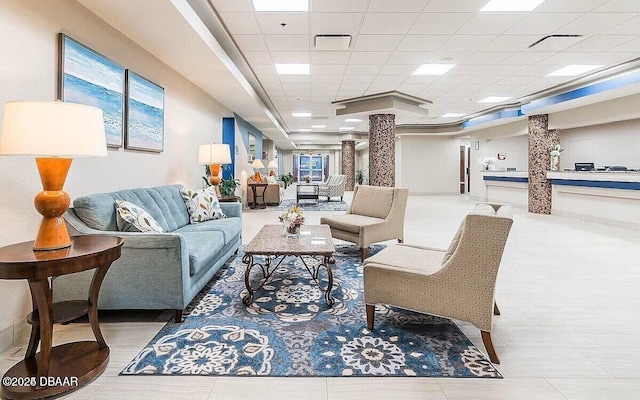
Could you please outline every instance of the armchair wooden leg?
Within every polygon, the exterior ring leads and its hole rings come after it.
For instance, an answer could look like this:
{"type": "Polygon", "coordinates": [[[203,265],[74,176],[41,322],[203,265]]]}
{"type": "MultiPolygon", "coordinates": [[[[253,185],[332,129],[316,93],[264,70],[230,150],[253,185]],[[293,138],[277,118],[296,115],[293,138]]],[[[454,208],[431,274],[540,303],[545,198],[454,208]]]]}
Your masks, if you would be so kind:
{"type": "Polygon", "coordinates": [[[490,359],[492,363],[496,364],[500,364],[500,361],[497,355],[493,346],[490,334],[490,332],[482,331],[481,332],[481,336],[485,347],[490,359]]]}
{"type": "Polygon", "coordinates": [[[403,239],[399,238],[397,239],[398,243],[403,243],[403,239]]]}
{"type": "Polygon", "coordinates": [[[175,316],[174,318],[176,323],[181,323],[183,320],[183,310],[181,309],[176,309],[175,312],[175,316]]]}
{"type": "Polygon", "coordinates": [[[493,313],[495,315],[501,315],[500,311],[497,305],[497,302],[494,302],[494,306],[493,313]]]}
{"type": "Polygon", "coordinates": [[[366,304],[366,311],[367,329],[372,330],[373,330],[375,311],[375,305],[372,305],[366,304]]]}
{"type": "Polygon", "coordinates": [[[364,246],[360,248],[360,255],[361,261],[365,261],[364,260],[366,257],[367,251],[367,247],[364,246]]]}

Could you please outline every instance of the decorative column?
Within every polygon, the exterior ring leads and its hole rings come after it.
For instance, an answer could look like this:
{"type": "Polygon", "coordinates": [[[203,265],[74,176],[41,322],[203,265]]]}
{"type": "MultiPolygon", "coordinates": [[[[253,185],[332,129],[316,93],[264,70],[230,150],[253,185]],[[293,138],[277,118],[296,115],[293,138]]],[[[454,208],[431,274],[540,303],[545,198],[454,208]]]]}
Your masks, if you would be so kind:
{"type": "Polygon", "coordinates": [[[346,176],[346,181],[345,190],[350,191],[354,191],[355,169],[355,159],[356,155],[355,148],[355,141],[351,140],[342,141],[342,160],[341,173],[346,176]]]}
{"type": "Polygon", "coordinates": [[[550,167],[551,158],[550,153],[552,147],[559,142],[559,134],[558,130],[548,131],[548,115],[534,115],[528,117],[528,211],[532,213],[545,214],[551,214],[552,197],[551,182],[547,179],[546,174],[550,167]]]}
{"type": "Polygon", "coordinates": [[[391,187],[395,186],[395,114],[375,114],[369,116],[369,184],[373,186],[387,186],[391,187]]]}

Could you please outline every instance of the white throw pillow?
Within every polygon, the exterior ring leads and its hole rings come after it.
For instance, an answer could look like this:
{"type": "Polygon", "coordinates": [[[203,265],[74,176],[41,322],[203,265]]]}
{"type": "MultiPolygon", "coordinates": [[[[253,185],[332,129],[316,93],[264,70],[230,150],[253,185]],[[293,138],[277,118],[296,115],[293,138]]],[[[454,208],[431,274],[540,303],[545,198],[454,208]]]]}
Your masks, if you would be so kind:
{"type": "Polygon", "coordinates": [[[193,224],[216,219],[227,218],[221,208],[212,186],[204,189],[198,190],[181,189],[180,192],[190,216],[190,222],[193,224]]]}
{"type": "Polygon", "coordinates": [[[151,215],[141,207],[130,202],[121,200],[116,200],[116,222],[119,230],[125,232],[153,232],[164,233],[163,229],[151,215]]]}

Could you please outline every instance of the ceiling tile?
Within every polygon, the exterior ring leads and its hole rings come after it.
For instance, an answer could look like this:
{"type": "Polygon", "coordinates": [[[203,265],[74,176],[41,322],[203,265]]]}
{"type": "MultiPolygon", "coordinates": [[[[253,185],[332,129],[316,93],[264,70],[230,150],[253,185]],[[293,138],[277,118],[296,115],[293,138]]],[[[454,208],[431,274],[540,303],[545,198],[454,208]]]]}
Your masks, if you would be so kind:
{"type": "Polygon", "coordinates": [[[394,51],[404,36],[401,35],[358,35],[354,50],[357,51],[394,51]]]}
{"type": "Polygon", "coordinates": [[[480,75],[484,73],[493,66],[492,65],[470,64],[461,64],[463,65],[458,65],[451,69],[445,76],[454,75],[458,75],[471,76],[480,75]]]}
{"type": "Polygon", "coordinates": [[[257,52],[245,51],[243,53],[245,57],[250,64],[269,64],[273,62],[268,52],[257,52]]]}
{"type": "Polygon", "coordinates": [[[557,53],[549,52],[535,52],[526,50],[526,51],[515,52],[512,56],[502,61],[501,64],[514,65],[529,65],[537,63],[557,53]]]}
{"type": "Polygon", "coordinates": [[[497,64],[502,62],[510,57],[517,53],[509,52],[477,52],[465,59],[464,62],[466,64],[497,64]]]}
{"type": "Polygon", "coordinates": [[[525,68],[527,65],[518,65],[496,64],[498,65],[493,65],[490,69],[486,71],[486,75],[495,76],[493,75],[502,76],[508,76],[513,74],[525,68]]]}
{"type": "Polygon", "coordinates": [[[636,0],[610,0],[601,6],[592,11],[597,12],[610,12],[631,13],[635,12],[636,13],[640,12],[640,3],[636,0]]]}
{"type": "Polygon", "coordinates": [[[419,84],[428,85],[436,81],[441,78],[440,76],[428,75],[411,75],[405,79],[402,83],[403,84],[419,84]]]}
{"type": "MultiPolygon", "coordinates": [[[[553,37],[547,38],[541,42],[538,43],[533,47],[525,49],[525,51],[532,52],[557,52],[562,51],[588,38],[588,36],[583,36],[581,37],[553,37]]],[[[541,39],[537,39],[537,41],[541,39]]],[[[530,43],[533,44],[534,42],[530,43]]]]}
{"type": "Polygon", "coordinates": [[[406,34],[413,24],[417,17],[417,14],[413,13],[366,13],[360,32],[360,34],[406,34]]]}
{"type": "Polygon", "coordinates": [[[482,13],[474,16],[463,26],[455,34],[501,34],[523,19],[524,19],[526,15],[521,13],[515,14],[486,14],[482,13]]]}
{"type": "Polygon", "coordinates": [[[366,92],[370,94],[377,93],[378,93],[395,90],[398,86],[398,84],[390,83],[378,83],[374,84],[371,84],[366,92]]]}
{"type": "Polygon", "coordinates": [[[277,73],[273,64],[253,64],[255,65],[251,65],[251,67],[256,74],[259,75],[277,75],[277,73]]]}
{"type": "Polygon", "coordinates": [[[595,9],[609,0],[565,0],[563,1],[553,0],[551,1],[547,1],[534,11],[541,12],[588,12],[595,9]]]}
{"type": "Polygon", "coordinates": [[[369,84],[372,82],[375,77],[375,75],[344,75],[342,82],[343,84],[358,83],[365,84],[363,83],[369,84]]]}
{"type": "Polygon", "coordinates": [[[239,48],[243,51],[268,51],[266,46],[262,35],[234,35],[234,39],[239,48]]]}
{"type": "Polygon", "coordinates": [[[439,51],[476,51],[482,48],[497,37],[494,35],[482,35],[478,34],[476,35],[454,35],[445,43],[439,48],[439,51]]]}
{"type": "Polygon", "coordinates": [[[529,83],[538,79],[538,77],[524,76],[508,76],[510,77],[505,77],[501,79],[498,83],[501,85],[512,85],[516,86],[525,85],[529,83]]]}
{"type": "Polygon", "coordinates": [[[318,83],[312,82],[311,86],[311,90],[338,90],[340,87],[340,83],[318,83]]]}
{"type": "Polygon", "coordinates": [[[640,53],[640,38],[633,40],[626,43],[622,45],[615,47],[610,50],[612,52],[624,53],[628,53],[633,54],[633,58],[637,57],[638,53],[640,53]]]}
{"type": "Polygon", "coordinates": [[[583,63],[580,61],[593,56],[597,54],[595,53],[571,52],[561,52],[549,57],[544,59],[539,62],[541,64],[553,64],[560,65],[579,64],[583,63]]]}
{"type": "Polygon", "coordinates": [[[405,84],[400,85],[397,90],[401,92],[407,93],[412,95],[416,95],[426,88],[427,84],[426,84],[405,83],[405,84]]]}
{"type": "Polygon", "coordinates": [[[407,78],[406,76],[396,75],[379,75],[377,76],[376,76],[372,83],[377,84],[381,83],[384,84],[400,84],[404,82],[407,78]]]}
{"type": "Polygon", "coordinates": [[[341,52],[315,51],[312,51],[311,56],[312,64],[345,64],[349,61],[350,53],[345,51],[341,52]]]}
{"type": "MultiPolygon", "coordinates": [[[[358,33],[364,14],[358,13],[311,13],[310,17],[311,31],[310,31],[312,35],[323,34],[348,34],[354,36],[358,33]]],[[[354,44],[352,38],[351,48],[354,44]]]]}
{"type": "Polygon", "coordinates": [[[383,66],[378,75],[396,75],[408,77],[410,75],[418,68],[418,65],[399,65],[387,64],[383,66]]]}
{"type": "Polygon", "coordinates": [[[430,0],[404,0],[400,1],[396,0],[371,0],[367,12],[395,13],[409,12],[414,13],[418,13],[422,11],[430,0]]]}
{"type": "Polygon", "coordinates": [[[535,12],[537,13],[532,13],[524,19],[509,29],[506,33],[511,34],[523,35],[528,34],[546,35],[551,34],[575,20],[583,14],[579,13],[545,13],[535,12]]]}
{"type": "Polygon", "coordinates": [[[311,88],[311,84],[307,82],[308,83],[292,82],[284,82],[282,83],[282,87],[287,93],[288,98],[289,97],[294,93],[291,92],[298,91],[309,91],[311,88]]]}
{"type": "Polygon", "coordinates": [[[312,75],[342,75],[346,69],[346,65],[342,64],[315,64],[311,66],[311,71],[312,75]]]}
{"type": "Polygon", "coordinates": [[[454,52],[446,51],[437,51],[429,56],[427,59],[427,62],[432,63],[447,63],[460,64],[465,63],[468,58],[474,54],[474,52],[460,51],[452,51],[454,52]]]}
{"type": "Polygon", "coordinates": [[[365,12],[369,0],[323,0],[317,1],[311,1],[312,12],[317,12],[365,12]]]}
{"type": "Polygon", "coordinates": [[[357,97],[361,96],[364,94],[364,90],[350,90],[344,89],[346,90],[339,90],[336,99],[340,100],[357,97]]]}
{"type": "Polygon", "coordinates": [[[482,48],[480,51],[519,51],[526,50],[529,45],[540,39],[540,36],[536,35],[512,35],[504,34],[499,36],[482,48]]]}
{"type": "MultiPolygon", "coordinates": [[[[637,53],[640,53],[640,40],[635,41],[629,42],[622,46],[631,46],[634,42],[637,49],[633,52],[627,53],[617,52],[610,52],[598,54],[588,58],[582,60],[582,63],[586,64],[614,66],[624,62],[627,62],[637,57],[637,53]]],[[[615,51],[617,48],[612,49],[612,51],[615,51]]]]}
{"type": "Polygon", "coordinates": [[[274,12],[257,12],[256,15],[257,21],[263,34],[308,34],[309,28],[309,20],[308,13],[296,13],[274,12]],[[280,24],[286,23],[285,28],[280,24]]]}
{"type": "Polygon", "coordinates": [[[311,79],[310,75],[280,75],[279,77],[280,82],[284,85],[290,83],[303,83],[310,84],[311,80],[311,79]]]}
{"type": "Polygon", "coordinates": [[[363,91],[367,89],[370,85],[369,83],[344,83],[339,86],[339,91],[356,91],[361,90],[363,91]]]}
{"type": "Polygon", "coordinates": [[[621,13],[589,13],[575,20],[562,28],[563,33],[589,35],[596,34],[611,28],[633,17],[633,14],[621,13]]]}
{"type": "Polygon", "coordinates": [[[279,75],[257,75],[258,80],[262,83],[271,82],[280,82],[279,77],[279,75]]]}
{"type": "Polygon", "coordinates": [[[426,63],[428,58],[431,53],[427,52],[395,52],[390,56],[390,61],[394,64],[410,64],[412,65],[426,63]]]}
{"type": "Polygon", "coordinates": [[[543,77],[552,72],[560,68],[564,67],[564,65],[554,65],[536,64],[538,65],[533,65],[526,68],[515,73],[514,75],[517,76],[542,77],[543,77]]]}
{"type": "Polygon", "coordinates": [[[456,1],[448,0],[432,0],[427,6],[423,12],[477,12],[486,4],[487,0],[454,0],[456,1]]]}
{"type": "Polygon", "coordinates": [[[396,51],[435,51],[439,49],[451,36],[447,35],[406,35],[398,47],[396,51]]]}
{"type": "Polygon", "coordinates": [[[379,72],[383,65],[348,65],[345,71],[345,75],[375,75],[379,72]]]}
{"type": "Polygon", "coordinates": [[[441,77],[440,76],[436,83],[447,84],[462,84],[466,82],[473,81],[473,77],[469,76],[460,76],[450,75],[446,75],[441,77]]]}
{"type": "Polygon", "coordinates": [[[492,84],[504,78],[500,76],[480,75],[479,76],[475,76],[472,78],[474,83],[482,84],[487,85],[492,84]]]}
{"type": "Polygon", "coordinates": [[[311,81],[315,83],[340,83],[342,80],[342,75],[319,75],[313,74],[311,77],[311,81]]]}
{"type": "Polygon", "coordinates": [[[253,13],[223,13],[220,15],[228,31],[232,34],[262,34],[253,13]]]}
{"type": "Polygon", "coordinates": [[[271,52],[270,55],[274,63],[310,63],[310,52],[271,52]]]}
{"type": "Polygon", "coordinates": [[[453,34],[459,30],[474,14],[472,13],[423,13],[418,18],[409,31],[409,34],[453,34]]]}
{"type": "Polygon", "coordinates": [[[377,65],[384,64],[388,60],[392,53],[390,52],[352,52],[349,62],[349,64],[354,65],[377,65]]]}
{"type": "Polygon", "coordinates": [[[221,13],[226,12],[252,12],[253,10],[250,3],[250,0],[212,0],[212,4],[217,11],[221,13]]]}
{"type": "MultiPolygon", "coordinates": [[[[640,35],[640,16],[637,16],[624,22],[604,32],[606,34],[612,34],[635,35],[640,35]]],[[[640,4],[640,1],[637,2],[640,4]]]]}
{"type": "Polygon", "coordinates": [[[634,35],[597,35],[588,38],[565,50],[571,52],[604,52],[615,47],[619,46],[636,38],[634,35]]]}
{"type": "Polygon", "coordinates": [[[281,90],[282,88],[282,86],[280,82],[265,82],[264,81],[263,86],[267,91],[274,90],[281,90]]]}
{"type": "Polygon", "coordinates": [[[264,35],[265,39],[268,49],[273,52],[282,51],[291,51],[295,52],[304,51],[309,51],[309,39],[308,35],[264,35]]]}

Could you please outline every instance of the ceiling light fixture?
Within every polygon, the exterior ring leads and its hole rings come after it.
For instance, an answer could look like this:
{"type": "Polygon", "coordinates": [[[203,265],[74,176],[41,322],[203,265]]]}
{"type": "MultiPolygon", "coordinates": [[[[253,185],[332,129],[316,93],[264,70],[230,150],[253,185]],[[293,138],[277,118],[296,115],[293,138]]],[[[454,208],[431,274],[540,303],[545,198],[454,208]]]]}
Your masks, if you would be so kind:
{"type": "Polygon", "coordinates": [[[309,112],[293,112],[291,115],[294,117],[304,118],[307,117],[311,117],[311,113],[309,112]]]}
{"type": "Polygon", "coordinates": [[[477,102],[480,103],[499,103],[506,100],[511,99],[511,97],[490,96],[489,96],[477,102]]]}
{"type": "Polygon", "coordinates": [[[353,118],[349,118],[345,120],[345,122],[352,123],[362,122],[362,120],[361,119],[353,118]]]}
{"type": "Polygon", "coordinates": [[[572,65],[569,65],[565,67],[561,68],[546,75],[547,77],[560,76],[576,76],[593,70],[602,66],[600,65],[583,65],[576,64],[572,65]]]}
{"type": "Polygon", "coordinates": [[[490,0],[485,6],[480,9],[480,12],[526,12],[531,11],[537,7],[546,0],[520,0],[516,1],[512,0],[490,0]]]}
{"type": "Polygon", "coordinates": [[[342,131],[347,131],[354,130],[354,127],[340,127],[339,130],[342,131]]]}
{"type": "Polygon", "coordinates": [[[280,0],[276,1],[272,0],[253,0],[255,11],[260,12],[305,12],[309,10],[309,0],[280,0]]]}
{"type": "Polygon", "coordinates": [[[276,70],[279,75],[310,75],[310,64],[275,64],[276,70]]]}
{"type": "Polygon", "coordinates": [[[447,113],[443,115],[442,114],[441,118],[456,118],[461,117],[467,114],[461,113],[447,113]]]}
{"type": "Polygon", "coordinates": [[[455,64],[422,64],[414,71],[412,75],[443,75],[455,66],[455,64]]]}
{"type": "Polygon", "coordinates": [[[311,129],[309,128],[301,128],[296,131],[300,132],[311,132],[311,129]]]}
{"type": "Polygon", "coordinates": [[[326,128],[326,125],[312,125],[311,128],[316,129],[321,129],[326,128]]]}

